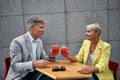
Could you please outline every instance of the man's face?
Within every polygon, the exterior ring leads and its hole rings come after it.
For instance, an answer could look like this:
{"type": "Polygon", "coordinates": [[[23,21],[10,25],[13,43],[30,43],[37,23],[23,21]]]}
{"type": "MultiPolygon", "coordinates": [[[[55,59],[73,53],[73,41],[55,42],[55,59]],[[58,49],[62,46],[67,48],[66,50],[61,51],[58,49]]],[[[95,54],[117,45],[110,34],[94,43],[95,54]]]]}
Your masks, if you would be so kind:
{"type": "Polygon", "coordinates": [[[31,29],[30,29],[32,33],[33,38],[38,39],[36,38],[41,38],[44,32],[44,24],[40,23],[35,24],[37,25],[31,26],[31,29]]]}
{"type": "Polygon", "coordinates": [[[86,35],[87,39],[92,41],[93,40],[97,38],[98,38],[98,32],[96,32],[91,28],[86,28],[86,35]]]}

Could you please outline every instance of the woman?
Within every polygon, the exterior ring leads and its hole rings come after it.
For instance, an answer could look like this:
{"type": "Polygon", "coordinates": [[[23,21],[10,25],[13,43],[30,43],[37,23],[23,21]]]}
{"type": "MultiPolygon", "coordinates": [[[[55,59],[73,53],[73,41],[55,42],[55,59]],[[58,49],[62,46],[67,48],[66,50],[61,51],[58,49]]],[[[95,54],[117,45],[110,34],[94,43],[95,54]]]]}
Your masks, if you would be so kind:
{"type": "Polygon", "coordinates": [[[74,57],[73,57],[69,55],[69,51],[68,50],[68,54],[64,54],[63,56],[67,59],[73,61],[77,61],[82,63],[86,65],[84,66],[77,71],[84,74],[93,73],[93,77],[90,79],[84,79],[87,80],[114,80],[113,77],[113,76],[110,70],[108,65],[110,56],[110,51],[111,47],[110,44],[107,43],[101,40],[99,37],[101,33],[101,28],[99,24],[98,23],[94,23],[92,24],[91,24],[87,26],[86,27],[86,35],[87,39],[85,40],[84,41],[80,50],[79,49],[79,53],[74,57]]]}

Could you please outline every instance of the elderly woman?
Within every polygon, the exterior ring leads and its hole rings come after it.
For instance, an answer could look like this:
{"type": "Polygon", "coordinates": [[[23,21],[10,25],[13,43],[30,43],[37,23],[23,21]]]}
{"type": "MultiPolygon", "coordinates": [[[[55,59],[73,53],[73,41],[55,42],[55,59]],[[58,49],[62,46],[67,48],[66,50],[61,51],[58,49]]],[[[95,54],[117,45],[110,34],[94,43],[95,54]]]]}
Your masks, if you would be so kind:
{"type": "Polygon", "coordinates": [[[84,41],[80,50],[79,49],[79,53],[74,57],[73,57],[69,55],[69,51],[68,50],[68,54],[64,54],[63,56],[67,59],[73,61],[81,62],[82,63],[86,65],[84,66],[77,71],[84,74],[93,73],[93,77],[89,79],[83,79],[86,80],[114,80],[113,77],[113,76],[108,66],[108,64],[110,56],[110,51],[111,47],[110,44],[107,43],[101,40],[99,37],[101,33],[101,28],[99,24],[98,23],[94,23],[92,24],[91,24],[87,26],[86,27],[86,35],[87,39],[85,40],[84,41]]]}

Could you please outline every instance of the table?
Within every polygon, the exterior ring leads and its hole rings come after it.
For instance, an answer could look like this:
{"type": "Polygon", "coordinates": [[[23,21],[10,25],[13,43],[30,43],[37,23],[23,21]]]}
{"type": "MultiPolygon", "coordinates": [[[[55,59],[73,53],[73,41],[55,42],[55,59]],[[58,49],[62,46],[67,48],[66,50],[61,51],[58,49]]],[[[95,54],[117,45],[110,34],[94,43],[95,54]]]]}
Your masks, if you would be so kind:
{"type": "Polygon", "coordinates": [[[73,62],[66,60],[57,60],[55,61],[50,61],[47,67],[45,68],[36,68],[36,70],[52,78],[56,80],[59,80],[68,79],[66,80],[71,79],[77,79],[80,78],[78,79],[83,78],[88,78],[92,77],[92,74],[82,74],[78,72],[78,68],[79,70],[81,66],[82,66],[84,65],[77,62],[73,62]],[[66,71],[61,71],[53,72],[52,69],[54,66],[59,66],[57,67],[64,66],[66,67],[66,71]]]}

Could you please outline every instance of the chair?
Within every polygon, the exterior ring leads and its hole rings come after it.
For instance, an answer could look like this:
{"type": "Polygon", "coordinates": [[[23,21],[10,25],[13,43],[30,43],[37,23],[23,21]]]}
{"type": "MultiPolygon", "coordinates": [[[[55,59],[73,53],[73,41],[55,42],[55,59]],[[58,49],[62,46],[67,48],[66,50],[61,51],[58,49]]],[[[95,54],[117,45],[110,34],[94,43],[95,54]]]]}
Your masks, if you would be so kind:
{"type": "Polygon", "coordinates": [[[118,63],[117,63],[113,61],[109,61],[109,67],[112,72],[113,72],[114,80],[117,80],[117,73],[118,67],[118,63]]]}
{"type": "Polygon", "coordinates": [[[5,63],[5,68],[4,73],[4,80],[7,80],[5,78],[6,78],[10,65],[10,57],[8,57],[4,59],[5,63]]]}

